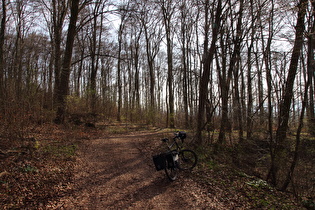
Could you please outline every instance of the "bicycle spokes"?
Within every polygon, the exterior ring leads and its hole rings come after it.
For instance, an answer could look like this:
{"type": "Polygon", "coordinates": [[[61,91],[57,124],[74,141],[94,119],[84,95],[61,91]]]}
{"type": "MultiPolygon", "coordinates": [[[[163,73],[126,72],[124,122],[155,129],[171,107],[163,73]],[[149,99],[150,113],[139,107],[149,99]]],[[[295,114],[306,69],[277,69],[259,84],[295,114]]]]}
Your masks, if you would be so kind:
{"type": "Polygon", "coordinates": [[[187,150],[187,149],[185,150],[181,150],[179,154],[178,167],[183,170],[189,170],[195,167],[197,163],[197,155],[191,150],[187,150]]]}

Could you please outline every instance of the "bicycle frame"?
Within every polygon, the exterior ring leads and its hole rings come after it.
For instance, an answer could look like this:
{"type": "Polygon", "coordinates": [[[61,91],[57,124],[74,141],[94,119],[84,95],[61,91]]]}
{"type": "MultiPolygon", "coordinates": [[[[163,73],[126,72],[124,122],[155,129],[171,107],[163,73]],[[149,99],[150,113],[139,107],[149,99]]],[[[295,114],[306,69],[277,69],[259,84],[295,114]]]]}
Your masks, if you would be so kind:
{"type": "Polygon", "coordinates": [[[191,150],[187,149],[183,149],[183,145],[184,141],[183,141],[186,137],[186,133],[184,132],[176,132],[172,142],[167,138],[162,139],[163,142],[166,143],[167,147],[167,152],[163,153],[159,155],[153,156],[153,159],[157,170],[161,170],[164,169],[167,176],[171,181],[174,181],[177,177],[178,170],[190,170],[196,166],[197,162],[197,155],[191,150]],[[181,144],[176,140],[180,139],[181,140],[181,144]]]}
{"type": "Polygon", "coordinates": [[[166,143],[169,141],[169,139],[165,138],[167,139],[163,139],[163,143],[164,141],[167,145],[168,149],[171,151],[173,150],[171,149],[175,146],[176,146],[175,150],[178,151],[183,148],[181,146],[180,147],[177,141],[178,137],[174,137],[176,138],[173,138],[173,142],[170,144],[166,143]]]}

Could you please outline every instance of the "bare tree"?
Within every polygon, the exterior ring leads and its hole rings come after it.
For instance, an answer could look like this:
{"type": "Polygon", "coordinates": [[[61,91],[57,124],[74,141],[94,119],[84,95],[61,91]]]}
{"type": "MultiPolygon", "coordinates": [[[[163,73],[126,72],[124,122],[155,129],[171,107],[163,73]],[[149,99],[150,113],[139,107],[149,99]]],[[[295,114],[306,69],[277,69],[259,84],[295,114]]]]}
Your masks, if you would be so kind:
{"type": "Polygon", "coordinates": [[[16,36],[14,45],[15,49],[14,48],[13,73],[13,78],[15,78],[14,84],[15,90],[15,94],[16,98],[21,98],[22,90],[22,66],[23,44],[22,44],[25,33],[25,25],[23,24],[25,20],[25,16],[26,2],[23,0],[19,0],[10,5],[13,6],[12,10],[13,10],[15,15],[14,16],[16,31],[16,36]]]}
{"type": "Polygon", "coordinates": [[[2,15],[0,29],[0,113],[2,113],[3,115],[4,109],[4,99],[5,101],[4,92],[4,44],[5,38],[6,20],[7,19],[6,12],[7,14],[6,7],[6,1],[4,0],[2,0],[2,15]]]}
{"type": "Polygon", "coordinates": [[[275,143],[271,159],[271,163],[269,177],[273,185],[277,186],[278,182],[278,178],[277,176],[281,166],[283,166],[284,156],[283,158],[284,147],[284,143],[287,136],[288,123],[290,115],[290,110],[293,94],[293,88],[297,70],[298,66],[298,63],[301,51],[303,45],[303,41],[305,26],[304,20],[308,1],[306,0],[300,0],[297,7],[298,9],[297,23],[296,24],[295,40],[292,52],[291,60],[285,86],[284,93],[282,99],[280,103],[280,107],[278,119],[278,127],[276,133],[275,139],[275,143]]]}
{"type": "Polygon", "coordinates": [[[121,121],[122,98],[122,76],[121,72],[122,64],[122,46],[124,41],[123,39],[123,35],[125,28],[126,22],[128,18],[129,12],[130,1],[126,1],[128,2],[122,2],[122,4],[117,6],[119,7],[118,9],[120,17],[120,23],[118,31],[118,48],[117,75],[117,87],[118,97],[117,116],[117,121],[121,121]]]}
{"type": "MultiPolygon", "coordinates": [[[[274,1],[272,0],[271,2],[270,9],[270,13],[268,24],[265,24],[269,27],[268,30],[267,43],[265,43],[264,36],[265,36],[263,27],[264,23],[263,23],[261,19],[259,20],[260,22],[260,29],[261,39],[263,54],[263,62],[265,66],[266,72],[267,91],[268,109],[268,134],[269,138],[270,146],[273,147],[273,118],[273,114],[272,97],[273,99],[272,91],[273,87],[272,86],[271,59],[271,46],[274,36],[274,1]]],[[[262,4],[260,10],[260,11],[264,10],[262,4]]],[[[272,156],[272,149],[271,151],[270,150],[272,156]]]]}
{"type": "Polygon", "coordinates": [[[70,18],[68,31],[67,36],[66,47],[62,64],[60,82],[57,93],[57,98],[58,110],[57,110],[55,122],[58,123],[63,123],[65,118],[66,104],[66,98],[69,92],[69,79],[71,67],[71,62],[73,46],[76,33],[76,23],[78,18],[79,10],[79,4],[80,0],[72,0],[71,3],[71,14],[70,18]]]}
{"type": "MultiPolygon", "coordinates": [[[[234,31],[232,26],[230,34],[226,35],[226,41],[221,38],[221,43],[222,49],[229,50],[228,47],[224,47],[225,42],[229,43],[230,41],[229,36],[232,36],[233,49],[230,48],[231,52],[227,51],[221,51],[225,55],[231,54],[229,66],[227,72],[226,72],[225,68],[226,64],[222,64],[222,71],[218,71],[220,84],[221,96],[222,105],[221,122],[219,135],[218,140],[218,145],[220,145],[224,142],[225,138],[225,132],[231,132],[232,124],[228,116],[229,109],[228,106],[229,92],[230,84],[232,79],[232,75],[234,72],[234,77],[238,77],[237,63],[240,58],[241,45],[243,37],[242,32],[242,17],[243,13],[244,1],[240,1],[238,16],[237,20],[235,20],[231,17],[230,18],[232,25],[234,21],[236,21],[236,28],[234,31]]],[[[238,80],[239,79],[235,78],[235,88],[234,86],[236,99],[237,112],[241,112],[239,99],[238,80]]],[[[239,127],[239,134],[241,141],[243,137],[242,122],[242,116],[239,115],[242,113],[236,113],[237,118],[239,127]]]]}
{"type": "Polygon", "coordinates": [[[99,67],[100,54],[101,50],[101,44],[102,44],[101,40],[103,32],[103,16],[105,9],[105,2],[97,0],[94,4],[94,8],[92,8],[91,27],[91,34],[89,35],[90,47],[89,46],[90,51],[91,65],[90,79],[90,83],[88,93],[90,93],[91,97],[90,102],[90,107],[93,114],[96,114],[97,93],[96,84],[96,79],[99,67]]]}
{"type": "MultiPolygon", "coordinates": [[[[241,59],[241,45],[243,41],[244,34],[243,23],[244,4],[244,0],[240,0],[239,3],[239,7],[237,20],[235,20],[236,24],[236,29],[235,34],[232,35],[233,39],[234,49],[232,56],[230,65],[233,69],[234,85],[234,99],[235,115],[235,119],[239,133],[239,141],[241,142],[244,140],[243,135],[243,111],[240,96],[240,87],[239,83],[241,59]]],[[[232,5],[230,5],[230,8],[232,8],[232,5]]],[[[231,14],[233,14],[232,11],[231,14]]]]}
{"type": "Polygon", "coordinates": [[[54,71],[55,81],[54,96],[55,106],[58,106],[57,101],[58,93],[58,89],[60,86],[60,80],[61,74],[60,76],[61,68],[61,54],[62,32],[66,15],[67,15],[68,9],[68,1],[52,0],[52,4],[50,9],[52,17],[52,34],[53,32],[52,39],[53,56],[54,60],[54,71]]]}
{"type": "Polygon", "coordinates": [[[250,43],[247,42],[248,47],[247,48],[248,51],[247,56],[247,108],[246,127],[247,139],[251,139],[252,135],[253,119],[252,121],[253,115],[253,100],[252,81],[252,77],[253,79],[252,72],[252,53],[254,46],[254,40],[256,32],[255,24],[256,20],[256,17],[254,13],[254,4],[253,0],[250,0],[250,20],[251,18],[250,29],[251,31],[249,39],[250,39],[250,43]]]}
{"type": "Polygon", "coordinates": [[[311,26],[310,25],[310,30],[308,34],[308,54],[307,52],[308,58],[307,66],[308,74],[308,79],[310,80],[309,97],[309,101],[307,113],[308,117],[308,125],[310,133],[314,134],[315,136],[315,115],[314,94],[314,83],[315,61],[314,56],[315,56],[314,52],[315,48],[315,2],[311,0],[312,8],[312,13],[310,18],[311,18],[313,22],[311,26]]]}
{"type": "Polygon", "coordinates": [[[182,82],[181,80],[182,88],[182,92],[183,98],[182,100],[184,105],[183,109],[185,115],[185,119],[184,123],[185,127],[188,127],[192,124],[189,120],[189,105],[188,107],[189,95],[188,91],[190,85],[188,75],[189,77],[190,67],[189,58],[190,54],[189,53],[190,47],[193,31],[193,24],[194,26],[192,11],[195,12],[194,9],[192,2],[189,2],[185,0],[180,2],[180,7],[179,22],[180,28],[179,32],[181,33],[177,36],[179,36],[179,40],[181,47],[181,64],[182,82]]]}
{"type": "Polygon", "coordinates": [[[143,28],[145,43],[145,52],[149,73],[149,90],[150,94],[149,95],[150,99],[149,112],[149,117],[148,121],[154,124],[155,123],[156,103],[156,82],[155,63],[156,57],[160,50],[160,45],[163,37],[162,30],[163,25],[161,24],[161,20],[156,11],[157,11],[156,5],[152,3],[150,4],[146,3],[146,4],[141,5],[141,11],[139,17],[143,28]]]}
{"type": "Polygon", "coordinates": [[[173,0],[160,0],[159,3],[161,8],[165,30],[166,41],[167,49],[167,57],[168,75],[167,79],[168,87],[168,93],[169,115],[169,127],[174,129],[175,125],[175,121],[174,100],[173,79],[173,35],[172,20],[175,10],[175,6],[173,0]]]}
{"type": "Polygon", "coordinates": [[[203,70],[200,81],[199,94],[198,120],[197,125],[197,134],[199,143],[203,143],[202,136],[202,131],[204,127],[204,120],[205,106],[207,98],[208,92],[208,86],[210,75],[210,69],[212,64],[216,49],[216,44],[220,30],[221,24],[222,5],[222,1],[220,0],[217,1],[216,10],[215,15],[211,18],[214,20],[212,30],[212,39],[211,44],[209,49],[209,47],[210,17],[209,18],[210,12],[210,4],[209,0],[206,0],[204,4],[205,12],[205,23],[204,27],[205,35],[204,43],[203,70]]]}
{"type": "MultiPolygon", "coordinates": [[[[135,69],[134,76],[134,89],[132,95],[132,109],[136,111],[137,114],[140,110],[140,66],[140,41],[143,30],[143,26],[142,28],[140,24],[140,29],[139,31],[137,30],[134,31],[135,35],[134,33],[134,45],[132,49],[132,55],[134,62],[133,61],[134,67],[134,71],[135,69]]],[[[133,116],[130,117],[133,119],[133,116]]]]}

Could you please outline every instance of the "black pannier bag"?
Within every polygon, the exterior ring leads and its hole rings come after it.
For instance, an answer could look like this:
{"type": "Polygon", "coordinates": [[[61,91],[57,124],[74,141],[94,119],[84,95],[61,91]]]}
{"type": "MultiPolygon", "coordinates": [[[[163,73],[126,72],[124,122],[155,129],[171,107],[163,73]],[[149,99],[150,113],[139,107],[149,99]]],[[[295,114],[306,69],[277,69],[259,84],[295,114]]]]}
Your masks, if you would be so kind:
{"type": "Polygon", "coordinates": [[[174,158],[172,152],[167,152],[169,153],[164,153],[157,155],[153,156],[153,160],[156,170],[159,171],[165,169],[166,167],[171,168],[175,166],[174,158]],[[166,159],[168,163],[168,166],[166,166],[166,159]]]}
{"type": "Polygon", "coordinates": [[[165,154],[160,154],[158,155],[154,155],[153,157],[153,161],[155,165],[156,170],[159,171],[165,169],[165,162],[166,164],[165,158],[165,154]]]}

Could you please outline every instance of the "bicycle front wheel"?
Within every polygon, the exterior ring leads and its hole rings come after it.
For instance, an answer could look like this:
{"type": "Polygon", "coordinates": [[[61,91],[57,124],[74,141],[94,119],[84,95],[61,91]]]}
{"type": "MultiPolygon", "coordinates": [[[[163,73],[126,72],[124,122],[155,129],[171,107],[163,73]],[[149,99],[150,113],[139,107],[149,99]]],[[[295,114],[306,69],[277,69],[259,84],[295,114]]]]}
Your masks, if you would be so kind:
{"type": "Polygon", "coordinates": [[[182,170],[190,170],[192,169],[196,166],[197,162],[197,158],[198,160],[196,153],[194,151],[186,149],[179,151],[178,166],[178,168],[182,170]]]}

